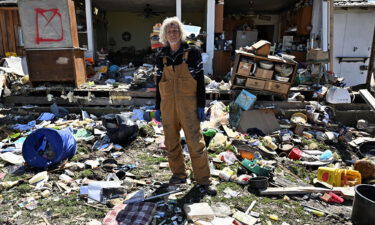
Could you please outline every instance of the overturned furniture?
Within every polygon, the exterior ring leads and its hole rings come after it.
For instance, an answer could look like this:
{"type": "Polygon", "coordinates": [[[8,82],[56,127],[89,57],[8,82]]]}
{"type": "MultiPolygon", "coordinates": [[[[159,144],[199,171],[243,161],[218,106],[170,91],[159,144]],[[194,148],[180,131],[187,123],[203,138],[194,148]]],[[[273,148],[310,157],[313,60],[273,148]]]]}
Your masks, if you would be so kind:
{"type": "Polygon", "coordinates": [[[20,0],[18,4],[19,8],[23,37],[25,41],[25,47],[29,70],[30,80],[34,86],[42,82],[68,83],[72,83],[78,86],[86,81],[85,66],[83,50],[79,48],[78,36],[75,12],[74,3],[72,0],[52,0],[48,1],[30,0],[20,0]]]}
{"type": "Polygon", "coordinates": [[[267,57],[241,51],[236,51],[236,55],[232,73],[232,89],[247,89],[252,90],[253,93],[257,93],[273,95],[280,95],[286,98],[295,76],[297,68],[297,63],[292,60],[287,61],[278,57],[268,55],[267,57]]]}

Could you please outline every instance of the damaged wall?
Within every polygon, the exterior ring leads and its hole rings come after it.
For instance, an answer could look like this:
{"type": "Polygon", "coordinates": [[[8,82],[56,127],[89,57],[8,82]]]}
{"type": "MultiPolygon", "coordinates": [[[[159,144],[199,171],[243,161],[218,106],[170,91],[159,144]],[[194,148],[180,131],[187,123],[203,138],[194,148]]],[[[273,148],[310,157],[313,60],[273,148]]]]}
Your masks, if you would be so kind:
{"type": "MultiPolygon", "coordinates": [[[[109,21],[108,30],[108,36],[109,38],[113,37],[116,43],[115,47],[110,47],[115,50],[119,50],[123,47],[135,46],[136,50],[150,47],[150,40],[149,36],[152,31],[152,28],[155,23],[161,23],[167,17],[171,17],[176,15],[172,12],[164,14],[158,17],[149,18],[145,19],[143,16],[136,13],[122,12],[108,12],[107,16],[109,21]],[[130,32],[131,36],[131,40],[126,42],[127,41],[122,40],[121,35],[124,31],[130,32]]],[[[184,23],[187,24],[191,23],[193,25],[199,26],[203,26],[203,13],[183,13],[182,18],[184,23]]]]}

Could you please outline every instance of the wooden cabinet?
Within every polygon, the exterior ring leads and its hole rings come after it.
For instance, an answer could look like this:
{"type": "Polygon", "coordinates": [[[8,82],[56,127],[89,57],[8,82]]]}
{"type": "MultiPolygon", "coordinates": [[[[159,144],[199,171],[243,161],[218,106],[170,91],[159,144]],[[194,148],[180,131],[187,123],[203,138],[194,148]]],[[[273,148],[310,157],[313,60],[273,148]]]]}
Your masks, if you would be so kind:
{"type": "Polygon", "coordinates": [[[291,50],[290,55],[296,56],[295,57],[295,59],[294,60],[298,62],[305,62],[306,60],[306,52],[292,51],[291,50]]]}
{"type": "Polygon", "coordinates": [[[309,35],[311,29],[309,29],[309,27],[311,28],[312,10],[312,6],[304,6],[297,11],[297,18],[296,22],[297,26],[297,35],[309,35]]]}
{"type": "Polygon", "coordinates": [[[79,49],[65,49],[63,50],[26,50],[26,53],[30,80],[33,86],[46,82],[59,83],[66,83],[75,84],[76,87],[78,87],[86,81],[84,54],[83,50],[79,49]]]}
{"type": "Polygon", "coordinates": [[[225,75],[229,72],[231,67],[231,63],[230,59],[231,53],[230,51],[214,51],[214,57],[213,61],[214,61],[213,65],[214,75],[214,79],[218,81],[221,81],[225,75]]]}
{"type": "Polygon", "coordinates": [[[241,51],[236,51],[235,61],[233,66],[231,84],[232,82],[232,89],[248,89],[256,93],[280,95],[286,97],[293,82],[297,68],[297,63],[294,61],[287,61],[275,56],[270,56],[264,57],[241,51]],[[252,68],[250,72],[244,71],[244,68],[252,68]],[[289,76],[286,76],[287,72],[291,72],[289,76]],[[281,74],[280,71],[282,71],[286,74],[281,74]],[[272,64],[272,68],[268,68],[272,64]],[[242,66],[246,64],[246,67],[242,66]]]}

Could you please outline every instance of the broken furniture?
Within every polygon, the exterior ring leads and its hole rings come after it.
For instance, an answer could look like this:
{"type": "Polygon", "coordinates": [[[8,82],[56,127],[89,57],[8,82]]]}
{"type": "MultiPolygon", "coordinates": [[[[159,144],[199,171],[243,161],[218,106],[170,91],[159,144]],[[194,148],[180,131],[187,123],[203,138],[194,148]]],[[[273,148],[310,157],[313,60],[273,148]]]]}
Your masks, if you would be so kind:
{"type": "Polygon", "coordinates": [[[241,51],[236,51],[236,55],[232,73],[232,89],[246,89],[259,91],[263,94],[280,95],[285,97],[287,96],[295,76],[297,68],[297,63],[293,61],[287,61],[274,56],[259,56],[254,54],[241,51]]]}
{"type": "Polygon", "coordinates": [[[38,83],[47,82],[72,83],[77,87],[86,82],[85,66],[84,57],[84,50],[76,48],[72,48],[70,49],[61,50],[47,49],[27,49],[26,52],[27,59],[30,76],[30,80],[33,86],[37,85],[38,83]]]}
{"type": "Polygon", "coordinates": [[[77,87],[81,84],[85,82],[86,77],[85,72],[85,66],[83,50],[79,48],[76,18],[74,3],[72,0],[53,0],[49,1],[29,0],[22,0],[18,2],[21,22],[29,71],[30,80],[34,87],[37,83],[44,82],[53,82],[57,83],[64,82],[74,83],[77,87]]]}

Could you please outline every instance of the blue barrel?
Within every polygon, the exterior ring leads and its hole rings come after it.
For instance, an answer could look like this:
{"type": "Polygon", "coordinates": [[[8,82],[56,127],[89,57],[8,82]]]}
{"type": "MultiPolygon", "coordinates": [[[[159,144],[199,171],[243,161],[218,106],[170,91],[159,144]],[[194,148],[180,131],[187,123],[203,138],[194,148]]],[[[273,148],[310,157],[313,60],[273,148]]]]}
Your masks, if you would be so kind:
{"type": "Polygon", "coordinates": [[[27,164],[34,167],[45,168],[52,165],[59,163],[64,160],[73,157],[76,151],[76,141],[73,136],[72,128],[68,128],[61,130],[57,130],[49,128],[41,128],[31,133],[26,139],[23,145],[22,150],[22,154],[24,159],[27,164]]]}

